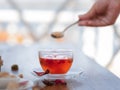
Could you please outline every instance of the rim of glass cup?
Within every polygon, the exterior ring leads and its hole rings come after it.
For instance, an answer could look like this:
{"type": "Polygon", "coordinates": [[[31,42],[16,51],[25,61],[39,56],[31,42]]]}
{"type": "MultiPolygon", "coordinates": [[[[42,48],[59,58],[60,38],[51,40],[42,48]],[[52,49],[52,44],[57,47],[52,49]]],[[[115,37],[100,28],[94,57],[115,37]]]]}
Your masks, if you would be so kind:
{"type": "Polygon", "coordinates": [[[68,51],[73,52],[73,50],[71,49],[40,49],[39,52],[42,51],[68,51]]]}
{"type": "Polygon", "coordinates": [[[39,57],[40,57],[42,53],[47,53],[45,54],[49,53],[47,54],[52,53],[64,53],[62,54],[66,53],[66,56],[68,54],[69,56],[70,54],[73,59],[73,50],[71,49],[42,49],[38,51],[39,55],[39,57]]]}

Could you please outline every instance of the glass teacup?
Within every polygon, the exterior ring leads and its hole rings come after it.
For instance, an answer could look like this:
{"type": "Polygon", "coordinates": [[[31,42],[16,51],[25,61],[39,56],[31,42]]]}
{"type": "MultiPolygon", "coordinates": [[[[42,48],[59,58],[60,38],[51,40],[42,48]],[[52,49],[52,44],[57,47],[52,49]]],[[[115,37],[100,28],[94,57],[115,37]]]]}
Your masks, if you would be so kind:
{"type": "Polygon", "coordinates": [[[50,74],[66,74],[68,72],[72,65],[73,59],[73,54],[72,50],[58,49],[56,50],[43,50],[39,51],[39,61],[41,66],[44,71],[49,70],[50,74]]]}

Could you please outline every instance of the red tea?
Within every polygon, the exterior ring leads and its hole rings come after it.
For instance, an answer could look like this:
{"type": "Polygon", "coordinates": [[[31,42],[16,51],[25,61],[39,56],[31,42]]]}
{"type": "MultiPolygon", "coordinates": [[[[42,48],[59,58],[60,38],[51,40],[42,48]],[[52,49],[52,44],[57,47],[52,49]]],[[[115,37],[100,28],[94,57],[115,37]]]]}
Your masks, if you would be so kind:
{"type": "Polygon", "coordinates": [[[49,70],[51,74],[63,74],[67,73],[70,68],[72,64],[73,60],[72,58],[53,58],[55,59],[44,57],[40,57],[39,60],[42,68],[45,72],[47,69],[49,70]]]}

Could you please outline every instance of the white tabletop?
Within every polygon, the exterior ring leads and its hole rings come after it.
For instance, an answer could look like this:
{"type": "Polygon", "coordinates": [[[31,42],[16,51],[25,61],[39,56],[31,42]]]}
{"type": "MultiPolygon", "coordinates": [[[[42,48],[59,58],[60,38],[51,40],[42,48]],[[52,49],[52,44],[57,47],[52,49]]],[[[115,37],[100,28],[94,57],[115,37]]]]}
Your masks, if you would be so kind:
{"type": "MultiPolygon", "coordinates": [[[[97,64],[94,60],[87,57],[82,53],[80,49],[76,48],[76,47],[71,45],[66,47],[65,47],[61,45],[61,48],[69,48],[73,49],[74,53],[74,60],[73,64],[71,68],[71,70],[76,70],[83,71],[83,72],[78,78],[74,80],[69,83],[69,90],[120,90],[120,79],[114,75],[106,69],[97,64]]],[[[32,74],[31,73],[34,68],[41,68],[39,63],[38,56],[38,50],[41,49],[46,48],[46,46],[44,45],[34,45],[26,47],[24,46],[15,46],[7,49],[1,52],[3,60],[4,60],[4,64],[2,68],[2,71],[7,71],[11,72],[11,65],[16,64],[20,65],[19,66],[19,69],[18,74],[21,74],[21,72],[24,76],[24,78],[29,80],[34,81],[39,78],[37,78],[32,74]]],[[[53,47],[51,48],[57,48],[55,47],[51,46],[53,47]]]]}

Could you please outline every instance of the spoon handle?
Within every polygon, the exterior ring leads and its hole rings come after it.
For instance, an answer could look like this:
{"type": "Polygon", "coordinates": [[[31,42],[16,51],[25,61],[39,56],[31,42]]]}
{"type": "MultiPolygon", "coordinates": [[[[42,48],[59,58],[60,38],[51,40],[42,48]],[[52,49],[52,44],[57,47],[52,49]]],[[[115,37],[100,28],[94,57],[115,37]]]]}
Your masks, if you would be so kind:
{"type": "Polygon", "coordinates": [[[74,25],[78,23],[80,21],[77,21],[73,23],[66,27],[63,31],[64,32],[69,28],[74,25]]]}

